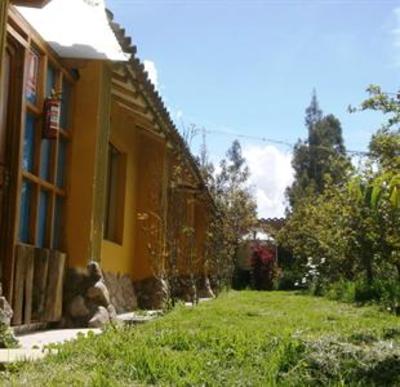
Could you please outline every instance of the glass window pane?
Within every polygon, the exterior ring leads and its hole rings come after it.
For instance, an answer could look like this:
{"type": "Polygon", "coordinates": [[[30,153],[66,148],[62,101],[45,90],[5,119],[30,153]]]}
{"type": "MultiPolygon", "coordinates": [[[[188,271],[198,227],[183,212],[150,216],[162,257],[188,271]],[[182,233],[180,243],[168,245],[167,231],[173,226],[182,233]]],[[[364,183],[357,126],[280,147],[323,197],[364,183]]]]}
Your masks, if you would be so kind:
{"type": "Polygon", "coordinates": [[[53,236],[53,248],[56,249],[61,249],[62,237],[63,215],[64,207],[64,200],[62,197],[58,196],[56,198],[55,210],[53,236]]]}
{"type": "Polygon", "coordinates": [[[67,141],[65,140],[60,137],[59,142],[58,154],[57,167],[57,186],[61,188],[64,187],[65,183],[65,167],[67,154],[67,141]]]}
{"type": "Polygon", "coordinates": [[[26,118],[25,131],[24,136],[23,159],[23,168],[28,171],[33,172],[34,166],[34,157],[35,141],[36,119],[33,114],[27,113],[26,118]]]}
{"type": "Polygon", "coordinates": [[[70,84],[65,80],[63,80],[62,93],[61,110],[60,125],[62,129],[67,130],[69,129],[70,125],[70,109],[71,95],[72,89],[70,84]]]}
{"type": "Polygon", "coordinates": [[[26,97],[29,102],[36,104],[37,100],[38,85],[39,71],[39,67],[40,57],[36,52],[30,51],[28,54],[27,74],[26,93],[26,97]]]}
{"type": "Polygon", "coordinates": [[[109,143],[107,181],[106,204],[104,224],[104,238],[108,240],[120,243],[122,242],[123,224],[123,204],[124,198],[123,194],[124,188],[124,178],[125,172],[123,171],[124,167],[121,153],[109,143]]]}
{"type": "Polygon", "coordinates": [[[49,200],[50,196],[49,192],[44,190],[40,190],[39,202],[38,225],[38,241],[37,245],[40,247],[46,247],[46,235],[48,219],[49,200]]]}
{"type": "Polygon", "coordinates": [[[40,173],[40,177],[48,181],[50,181],[51,164],[52,142],[51,140],[47,139],[42,139],[41,142],[41,146],[40,173]]]}
{"type": "Polygon", "coordinates": [[[56,84],[56,71],[52,66],[48,66],[47,72],[46,91],[46,97],[50,97],[52,93],[52,90],[55,90],[56,84]]]}
{"type": "Polygon", "coordinates": [[[33,184],[26,180],[24,180],[22,184],[21,197],[20,213],[19,228],[19,238],[21,242],[26,243],[31,243],[31,233],[30,228],[32,213],[33,189],[33,184]]]}

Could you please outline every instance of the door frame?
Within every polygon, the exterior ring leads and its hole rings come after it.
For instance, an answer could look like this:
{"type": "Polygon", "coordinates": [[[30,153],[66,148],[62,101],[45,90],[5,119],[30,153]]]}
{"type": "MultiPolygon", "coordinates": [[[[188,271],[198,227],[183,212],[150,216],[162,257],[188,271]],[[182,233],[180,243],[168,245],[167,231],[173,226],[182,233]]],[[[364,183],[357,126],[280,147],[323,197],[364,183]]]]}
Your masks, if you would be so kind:
{"type": "Polygon", "coordinates": [[[7,33],[6,45],[5,49],[12,53],[10,68],[10,79],[8,95],[7,117],[6,150],[6,155],[4,176],[5,180],[3,198],[3,202],[1,206],[0,231],[1,238],[0,245],[0,253],[2,258],[2,280],[5,296],[11,303],[13,295],[13,280],[14,276],[15,252],[18,217],[17,211],[18,207],[18,195],[20,182],[19,175],[22,145],[21,142],[21,130],[24,118],[23,111],[23,86],[25,82],[25,63],[26,51],[20,40],[7,33]]]}

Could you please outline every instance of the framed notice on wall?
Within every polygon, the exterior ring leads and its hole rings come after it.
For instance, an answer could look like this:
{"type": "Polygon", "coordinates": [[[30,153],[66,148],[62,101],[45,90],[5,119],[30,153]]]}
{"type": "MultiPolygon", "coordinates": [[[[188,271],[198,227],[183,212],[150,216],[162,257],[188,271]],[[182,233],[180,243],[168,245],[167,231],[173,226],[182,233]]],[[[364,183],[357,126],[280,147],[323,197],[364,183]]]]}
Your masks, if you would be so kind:
{"type": "Polygon", "coordinates": [[[30,51],[28,55],[27,81],[26,86],[26,99],[32,103],[36,103],[37,95],[37,91],[39,71],[39,62],[40,60],[39,55],[32,51],[30,51]]]}

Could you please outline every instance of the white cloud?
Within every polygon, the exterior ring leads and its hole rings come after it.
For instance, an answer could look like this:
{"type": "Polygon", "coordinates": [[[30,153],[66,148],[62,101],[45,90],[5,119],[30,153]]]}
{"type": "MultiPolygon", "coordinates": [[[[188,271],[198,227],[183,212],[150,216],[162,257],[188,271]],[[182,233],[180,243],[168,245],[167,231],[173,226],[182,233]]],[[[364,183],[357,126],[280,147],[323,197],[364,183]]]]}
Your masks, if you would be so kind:
{"type": "Polygon", "coordinates": [[[265,218],[274,217],[282,217],[284,214],[285,204],[285,190],[293,181],[293,171],[291,164],[292,154],[289,152],[283,152],[273,145],[257,146],[252,145],[244,147],[244,155],[246,158],[251,172],[250,183],[254,186],[258,207],[258,215],[265,218]]]}
{"type": "Polygon", "coordinates": [[[151,60],[147,60],[147,59],[143,61],[143,62],[145,70],[148,74],[148,76],[151,82],[152,82],[156,89],[158,89],[158,72],[155,63],[151,60]]]}

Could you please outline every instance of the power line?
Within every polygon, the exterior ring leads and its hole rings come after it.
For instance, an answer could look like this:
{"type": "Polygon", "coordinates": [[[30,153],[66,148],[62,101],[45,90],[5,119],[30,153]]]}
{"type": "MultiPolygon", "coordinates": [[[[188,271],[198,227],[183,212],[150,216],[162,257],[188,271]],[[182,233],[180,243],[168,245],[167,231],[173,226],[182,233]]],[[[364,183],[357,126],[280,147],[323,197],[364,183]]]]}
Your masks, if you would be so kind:
{"type": "MultiPolygon", "coordinates": [[[[292,149],[294,148],[296,144],[283,140],[274,139],[261,136],[256,136],[240,133],[228,131],[213,129],[207,129],[203,128],[202,131],[206,133],[213,134],[218,134],[253,140],[274,144],[287,146],[292,149]]],[[[364,157],[369,155],[369,152],[357,150],[346,150],[345,152],[350,155],[355,156],[359,156],[364,157]]],[[[309,145],[312,147],[331,151],[333,149],[331,148],[320,145],[309,145]]]]}

